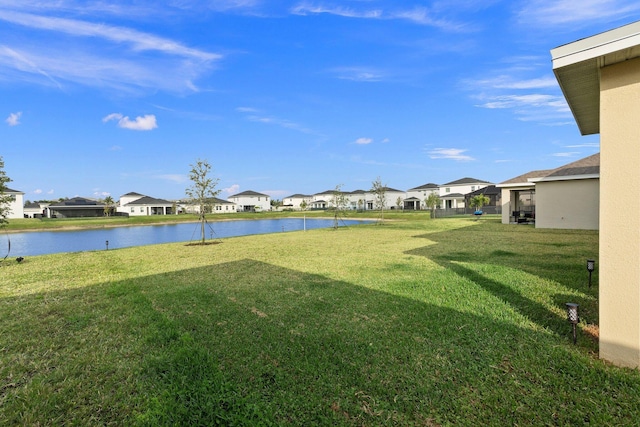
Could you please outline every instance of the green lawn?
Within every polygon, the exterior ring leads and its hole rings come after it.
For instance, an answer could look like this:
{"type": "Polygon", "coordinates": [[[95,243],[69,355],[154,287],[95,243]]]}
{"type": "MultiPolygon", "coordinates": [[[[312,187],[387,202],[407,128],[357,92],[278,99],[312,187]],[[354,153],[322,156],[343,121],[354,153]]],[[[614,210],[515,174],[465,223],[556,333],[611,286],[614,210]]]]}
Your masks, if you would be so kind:
{"type": "Polygon", "coordinates": [[[591,290],[587,286],[586,258],[597,258],[597,231],[537,230],[529,226],[506,226],[494,218],[425,220],[422,216],[397,216],[395,221],[384,224],[224,239],[211,246],[187,246],[179,243],[115,250],[30,257],[20,264],[9,258],[0,267],[0,425],[367,425],[636,425],[640,417],[640,375],[637,371],[612,367],[597,358],[597,269],[591,290]],[[580,303],[578,343],[573,345],[564,303],[580,303]]]}

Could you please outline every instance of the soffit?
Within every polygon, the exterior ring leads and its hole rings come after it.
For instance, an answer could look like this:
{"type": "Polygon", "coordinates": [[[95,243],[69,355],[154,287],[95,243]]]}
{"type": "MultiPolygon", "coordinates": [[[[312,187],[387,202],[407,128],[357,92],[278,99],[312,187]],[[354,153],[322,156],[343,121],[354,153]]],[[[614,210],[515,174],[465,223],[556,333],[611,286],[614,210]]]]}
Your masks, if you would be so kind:
{"type": "Polygon", "coordinates": [[[599,133],[600,86],[599,81],[599,72],[600,68],[640,56],[640,21],[603,33],[574,42],[551,50],[554,73],[581,132],[584,135],[599,133]]]}

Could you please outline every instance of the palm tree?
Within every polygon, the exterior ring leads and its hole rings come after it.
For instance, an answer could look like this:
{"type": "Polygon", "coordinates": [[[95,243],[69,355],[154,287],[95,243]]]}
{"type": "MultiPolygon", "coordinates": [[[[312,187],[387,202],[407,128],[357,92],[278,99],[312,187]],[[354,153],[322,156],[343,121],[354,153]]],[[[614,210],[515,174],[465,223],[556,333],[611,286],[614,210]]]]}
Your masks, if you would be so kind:
{"type": "Polygon", "coordinates": [[[105,197],[104,202],[105,206],[104,207],[104,215],[108,217],[109,217],[112,212],[112,208],[115,202],[114,202],[113,198],[109,195],[110,196],[105,197]]]}

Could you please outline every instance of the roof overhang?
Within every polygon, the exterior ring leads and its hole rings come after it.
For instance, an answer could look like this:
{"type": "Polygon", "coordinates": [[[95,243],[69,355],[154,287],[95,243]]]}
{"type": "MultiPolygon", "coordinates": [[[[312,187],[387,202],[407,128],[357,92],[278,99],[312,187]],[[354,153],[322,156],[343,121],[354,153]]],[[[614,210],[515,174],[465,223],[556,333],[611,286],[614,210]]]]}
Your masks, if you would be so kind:
{"type": "Polygon", "coordinates": [[[586,174],[582,175],[574,175],[554,176],[550,176],[538,178],[532,178],[528,181],[533,182],[542,182],[565,181],[569,181],[591,179],[599,179],[599,174],[586,174]]]}
{"type": "Polygon", "coordinates": [[[633,23],[561,46],[551,50],[553,71],[576,121],[580,131],[583,135],[596,134],[600,132],[599,112],[600,108],[600,89],[599,72],[600,68],[635,58],[640,56],[640,20],[633,23]]]}

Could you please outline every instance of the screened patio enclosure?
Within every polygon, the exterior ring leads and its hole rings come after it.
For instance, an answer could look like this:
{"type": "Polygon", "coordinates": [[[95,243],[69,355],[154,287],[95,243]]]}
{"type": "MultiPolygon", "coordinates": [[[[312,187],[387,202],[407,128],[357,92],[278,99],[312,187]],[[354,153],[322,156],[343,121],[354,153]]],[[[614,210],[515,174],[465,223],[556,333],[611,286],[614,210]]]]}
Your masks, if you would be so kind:
{"type": "Polygon", "coordinates": [[[535,189],[526,189],[524,190],[510,190],[510,212],[511,210],[510,222],[515,223],[535,223],[535,189]]]}

